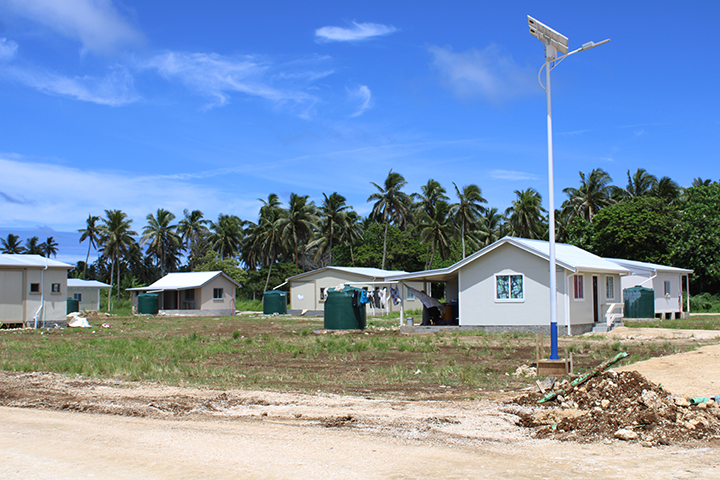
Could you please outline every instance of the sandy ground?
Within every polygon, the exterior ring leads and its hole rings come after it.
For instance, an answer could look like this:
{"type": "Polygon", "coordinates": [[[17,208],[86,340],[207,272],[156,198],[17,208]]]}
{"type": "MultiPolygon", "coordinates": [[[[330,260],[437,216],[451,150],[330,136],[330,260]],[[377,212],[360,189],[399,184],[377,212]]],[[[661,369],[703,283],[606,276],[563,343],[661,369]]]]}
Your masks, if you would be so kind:
{"type": "MultiPolygon", "coordinates": [[[[530,438],[529,431],[515,424],[519,407],[492,401],[404,401],[333,395],[310,395],[272,392],[220,391],[78,379],[51,374],[19,374],[0,372],[0,397],[5,407],[0,407],[0,477],[10,479],[142,478],[155,479],[237,478],[260,479],[311,478],[355,479],[376,478],[416,478],[611,479],[644,478],[665,479],[720,478],[720,444],[710,442],[649,448],[617,440],[587,444],[530,438]]],[[[637,370],[674,393],[689,396],[719,394],[717,380],[720,376],[720,345],[712,345],[684,354],[663,357],[619,368],[637,370]]],[[[634,328],[630,333],[619,329],[610,335],[640,337],[652,334],[634,328]]]]}

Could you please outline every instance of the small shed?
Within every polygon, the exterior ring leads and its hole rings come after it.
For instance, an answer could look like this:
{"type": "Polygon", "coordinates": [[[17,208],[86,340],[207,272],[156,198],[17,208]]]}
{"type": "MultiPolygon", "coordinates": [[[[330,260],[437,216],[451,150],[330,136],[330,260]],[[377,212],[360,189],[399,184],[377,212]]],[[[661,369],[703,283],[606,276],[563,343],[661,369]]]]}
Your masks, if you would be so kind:
{"type": "Polygon", "coordinates": [[[210,272],[184,272],[170,273],[154,283],[146,287],[131,288],[127,290],[132,292],[133,309],[137,312],[138,294],[153,293],[158,294],[158,306],[161,313],[177,315],[199,316],[208,315],[235,315],[235,306],[236,290],[240,285],[221,270],[210,272]]]}
{"type": "Polygon", "coordinates": [[[101,307],[101,290],[107,290],[112,289],[110,285],[94,280],[71,279],[71,278],[67,280],[67,297],[79,301],[78,309],[81,311],[85,310],[90,311],[99,311],[101,307]]]}

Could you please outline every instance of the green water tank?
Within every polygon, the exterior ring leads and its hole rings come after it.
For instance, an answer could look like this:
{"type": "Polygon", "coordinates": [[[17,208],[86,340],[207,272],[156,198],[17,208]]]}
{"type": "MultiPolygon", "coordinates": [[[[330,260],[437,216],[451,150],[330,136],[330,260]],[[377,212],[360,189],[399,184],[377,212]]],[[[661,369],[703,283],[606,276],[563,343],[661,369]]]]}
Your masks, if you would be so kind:
{"type": "Polygon", "coordinates": [[[263,292],[263,314],[267,315],[278,314],[287,314],[287,292],[278,290],[271,291],[263,292]]]}
{"type": "Polygon", "coordinates": [[[158,296],[159,295],[155,294],[146,293],[138,295],[138,314],[149,315],[156,315],[159,309],[158,304],[158,296]]]}
{"type": "Polygon", "coordinates": [[[346,286],[343,290],[339,292],[331,288],[328,292],[324,307],[324,328],[330,330],[339,330],[362,329],[366,328],[366,304],[359,304],[353,307],[353,295],[362,293],[360,289],[346,286]]]}
{"type": "Polygon", "coordinates": [[[73,312],[79,312],[79,300],[72,298],[67,297],[67,302],[66,313],[69,314],[73,312]]]}
{"type": "Polygon", "coordinates": [[[654,293],[653,289],[638,286],[624,289],[623,293],[624,303],[624,318],[654,318],[655,314],[654,309],[654,293]]]}

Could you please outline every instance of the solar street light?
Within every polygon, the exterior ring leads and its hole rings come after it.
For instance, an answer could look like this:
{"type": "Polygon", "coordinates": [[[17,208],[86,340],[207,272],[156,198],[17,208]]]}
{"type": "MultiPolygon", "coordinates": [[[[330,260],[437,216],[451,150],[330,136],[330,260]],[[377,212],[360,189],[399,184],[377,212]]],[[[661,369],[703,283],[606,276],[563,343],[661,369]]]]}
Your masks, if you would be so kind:
{"type": "MultiPolygon", "coordinates": [[[[568,38],[539,21],[528,15],[528,24],[530,33],[541,41],[545,46],[545,61],[538,74],[540,85],[546,90],[547,106],[548,172],[549,195],[548,199],[549,221],[549,248],[550,294],[551,346],[550,360],[559,360],[557,338],[557,286],[556,263],[555,229],[554,188],[552,130],[550,72],[561,61],[573,54],[599,46],[611,40],[607,39],[597,43],[589,42],[583,44],[580,48],[568,53],[568,38]],[[543,67],[546,71],[546,86],[543,86],[540,77],[543,67]],[[564,54],[558,58],[557,52],[564,54]]],[[[568,334],[570,334],[570,327],[568,323],[568,334]]]]}

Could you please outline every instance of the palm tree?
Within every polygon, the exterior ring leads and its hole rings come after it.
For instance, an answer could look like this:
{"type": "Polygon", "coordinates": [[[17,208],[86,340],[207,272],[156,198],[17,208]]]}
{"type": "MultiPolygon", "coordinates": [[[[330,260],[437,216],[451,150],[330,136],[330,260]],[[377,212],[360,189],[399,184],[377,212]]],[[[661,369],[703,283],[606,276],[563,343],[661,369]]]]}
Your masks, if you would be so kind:
{"type": "Polygon", "coordinates": [[[55,238],[51,236],[47,237],[46,241],[41,243],[39,246],[42,251],[43,255],[48,258],[52,255],[56,258],[58,251],[58,243],[53,239],[55,238]]]}
{"type": "Polygon", "coordinates": [[[437,202],[442,201],[447,201],[450,199],[446,194],[446,190],[440,183],[433,179],[429,179],[426,185],[421,186],[421,193],[415,193],[410,195],[418,201],[414,206],[416,212],[419,214],[423,212],[432,217],[434,215],[437,202]]]}
{"type": "Polygon", "coordinates": [[[284,215],[279,198],[276,194],[270,194],[267,201],[259,199],[263,204],[260,209],[258,223],[254,224],[249,222],[242,248],[242,261],[249,267],[268,266],[268,273],[263,291],[267,291],[272,269],[278,258],[282,254],[283,244],[282,231],[277,221],[284,215]]]}
{"type": "Polygon", "coordinates": [[[345,221],[345,212],[349,207],[346,203],[346,198],[334,191],[329,197],[323,192],[323,202],[319,209],[320,227],[320,234],[318,238],[308,246],[318,248],[315,257],[316,260],[322,256],[325,252],[329,252],[329,264],[332,265],[332,251],[334,240],[339,236],[342,226],[345,221]]]}
{"type": "Polygon", "coordinates": [[[39,239],[37,236],[33,236],[25,241],[25,249],[24,253],[29,254],[44,255],[43,249],[39,243],[39,239]]]}
{"type": "Polygon", "coordinates": [[[166,257],[169,252],[176,253],[181,243],[181,239],[177,232],[177,225],[171,224],[175,217],[173,213],[162,208],[158,208],[156,215],[148,214],[146,218],[149,224],[143,228],[143,235],[140,242],[141,246],[149,243],[148,248],[148,252],[155,256],[158,268],[162,277],[166,274],[166,257]]]}
{"type": "Polygon", "coordinates": [[[112,260],[110,279],[111,286],[113,274],[115,269],[117,270],[117,298],[119,301],[120,287],[120,258],[127,254],[131,245],[135,243],[133,236],[137,236],[137,232],[131,230],[132,219],[128,219],[126,214],[120,210],[105,210],[106,218],[101,218],[103,225],[100,226],[101,236],[99,243],[102,248],[102,255],[112,260]]]}
{"type": "Polygon", "coordinates": [[[294,251],[295,261],[295,273],[298,274],[299,256],[300,246],[302,242],[310,239],[318,225],[319,219],[316,213],[316,209],[313,201],[308,202],[309,195],[301,196],[291,192],[288,208],[277,222],[283,236],[287,241],[290,248],[294,251]]]}
{"type": "Polygon", "coordinates": [[[657,185],[658,181],[656,177],[650,174],[644,169],[638,168],[636,172],[631,177],[629,170],[627,172],[628,183],[625,192],[626,197],[631,198],[638,197],[636,196],[650,195],[653,189],[657,185]]]}
{"type": "Polygon", "coordinates": [[[486,210],[485,213],[480,219],[480,224],[477,233],[481,240],[481,246],[484,247],[490,245],[504,236],[503,227],[503,223],[505,219],[503,215],[498,213],[498,209],[494,207],[486,210]]]}
{"type": "Polygon", "coordinates": [[[25,253],[25,249],[20,242],[20,238],[16,235],[9,233],[6,239],[0,239],[0,241],[2,244],[2,248],[1,252],[5,254],[21,254],[25,253]]]}
{"type": "Polygon", "coordinates": [[[368,197],[368,202],[375,201],[371,214],[376,220],[381,221],[385,224],[384,234],[382,268],[385,269],[385,265],[387,250],[387,236],[389,224],[392,222],[402,228],[408,220],[410,213],[411,197],[401,190],[407,183],[402,175],[391,170],[382,187],[373,182],[370,183],[377,188],[378,192],[374,193],[368,197]]]}
{"type": "Polygon", "coordinates": [[[505,212],[513,236],[524,238],[535,239],[541,238],[543,229],[544,216],[543,215],[546,211],[541,205],[542,199],[539,193],[531,187],[522,191],[516,190],[517,199],[513,201],[511,206],[505,212]]]}
{"type": "Polygon", "coordinates": [[[454,188],[459,201],[451,206],[451,214],[456,225],[459,225],[462,245],[462,257],[466,258],[466,233],[477,228],[479,219],[486,209],[480,204],[488,202],[482,195],[481,188],[474,184],[463,186],[462,193],[453,181],[454,188]]]}
{"type": "Polygon", "coordinates": [[[670,204],[674,203],[681,195],[681,190],[678,184],[669,177],[663,176],[655,185],[651,190],[651,195],[655,197],[660,198],[666,201],[670,204]]]}
{"type": "Polygon", "coordinates": [[[695,178],[694,178],[692,183],[691,186],[694,187],[705,186],[709,186],[714,182],[710,179],[702,179],[701,177],[697,177],[695,178]]]}
{"type": "Polygon", "coordinates": [[[454,226],[450,219],[451,207],[447,202],[440,200],[435,203],[433,210],[433,216],[428,215],[426,212],[422,212],[419,217],[421,230],[420,237],[420,242],[428,242],[428,246],[432,248],[432,255],[426,259],[425,270],[431,268],[436,253],[439,252],[442,259],[446,259],[448,254],[454,230],[454,226]]]}
{"type": "Polygon", "coordinates": [[[243,229],[243,222],[238,216],[219,214],[217,223],[211,221],[211,227],[210,244],[211,248],[219,254],[221,258],[234,257],[239,253],[243,239],[244,234],[243,229]]]}
{"type": "Polygon", "coordinates": [[[94,216],[89,214],[86,223],[86,228],[77,230],[81,235],[79,242],[81,243],[86,240],[88,240],[89,246],[85,264],[83,270],[83,279],[85,279],[86,275],[87,266],[89,259],[90,252],[93,247],[97,247],[99,239],[101,234],[100,227],[95,224],[100,220],[100,216],[94,216]]]}
{"type": "Polygon", "coordinates": [[[567,194],[568,198],[563,204],[563,210],[568,210],[570,214],[568,219],[570,220],[575,216],[581,216],[591,223],[594,215],[602,208],[613,203],[612,194],[615,187],[610,184],[612,180],[609,174],[601,169],[595,169],[586,177],[583,172],[579,172],[581,180],[580,188],[566,188],[562,191],[567,194]]]}
{"type": "Polygon", "coordinates": [[[340,228],[339,239],[342,245],[346,245],[350,247],[351,261],[354,267],[354,244],[363,239],[363,229],[361,217],[353,209],[345,212],[340,228]]]}
{"type": "Polygon", "coordinates": [[[198,210],[189,211],[188,209],[183,209],[184,218],[178,222],[177,232],[181,237],[182,242],[189,253],[189,257],[188,261],[190,270],[192,271],[195,263],[195,259],[203,255],[200,248],[201,239],[205,238],[209,231],[207,227],[209,221],[204,219],[204,215],[202,211],[198,210]]]}

